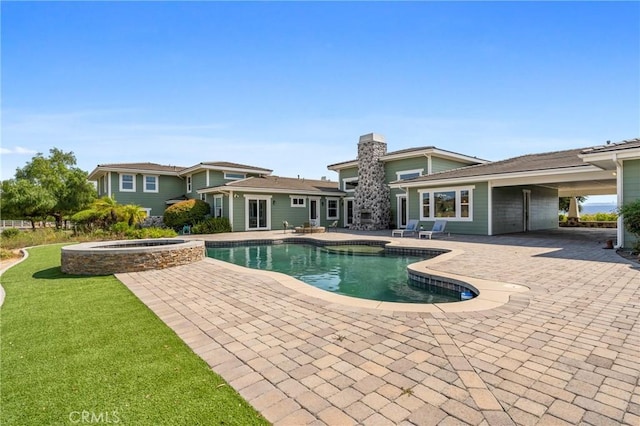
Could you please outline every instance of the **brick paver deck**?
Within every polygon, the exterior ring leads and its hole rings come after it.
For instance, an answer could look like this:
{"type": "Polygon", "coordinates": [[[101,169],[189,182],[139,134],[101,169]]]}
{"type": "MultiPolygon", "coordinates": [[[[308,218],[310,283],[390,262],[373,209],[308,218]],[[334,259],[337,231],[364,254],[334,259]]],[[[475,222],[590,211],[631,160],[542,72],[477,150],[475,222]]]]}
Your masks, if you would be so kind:
{"type": "MultiPolygon", "coordinates": [[[[355,307],[306,295],[280,283],[273,275],[235,267],[210,259],[186,266],[117,276],[200,356],[260,412],[275,425],[387,425],[431,425],[440,424],[509,425],[640,424],[640,265],[624,260],[612,250],[605,250],[602,232],[552,235],[480,237],[452,236],[431,240],[391,237],[386,233],[356,235],[360,238],[383,239],[406,245],[455,249],[457,254],[429,264],[432,270],[529,287],[531,291],[514,294],[508,303],[492,309],[467,312],[405,312],[355,307]]],[[[213,236],[206,238],[283,238],[282,231],[255,234],[241,233],[213,236]]],[[[333,239],[354,238],[349,233],[327,233],[313,237],[333,239]]]]}

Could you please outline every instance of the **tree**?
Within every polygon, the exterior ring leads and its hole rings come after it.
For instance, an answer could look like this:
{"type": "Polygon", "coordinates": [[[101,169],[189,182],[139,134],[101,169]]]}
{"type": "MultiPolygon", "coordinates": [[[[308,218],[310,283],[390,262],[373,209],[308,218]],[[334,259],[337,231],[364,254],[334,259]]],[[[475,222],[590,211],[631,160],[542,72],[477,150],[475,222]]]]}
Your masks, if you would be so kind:
{"type": "Polygon", "coordinates": [[[49,150],[50,156],[45,158],[41,152],[33,157],[31,162],[16,170],[16,181],[25,180],[40,188],[56,200],[54,205],[47,213],[55,218],[57,228],[61,228],[63,219],[74,213],[84,209],[92,202],[96,195],[95,187],[87,179],[88,173],[76,167],[76,159],[73,152],[64,152],[56,148],[49,150]]]}
{"type": "Polygon", "coordinates": [[[0,195],[1,202],[0,207],[0,214],[4,217],[8,217],[14,219],[25,219],[30,221],[33,229],[35,230],[35,222],[41,220],[45,220],[56,204],[55,198],[41,186],[28,180],[23,179],[17,180],[3,180],[0,195]]]}
{"type": "Polygon", "coordinates": [[[146,216],[146,213],[140,206],[132,204],[129,204],[120,206],[120,212],[123,217],[124,221],[127,222],[130,227],[138,224],[142,222],[146,216]]]}

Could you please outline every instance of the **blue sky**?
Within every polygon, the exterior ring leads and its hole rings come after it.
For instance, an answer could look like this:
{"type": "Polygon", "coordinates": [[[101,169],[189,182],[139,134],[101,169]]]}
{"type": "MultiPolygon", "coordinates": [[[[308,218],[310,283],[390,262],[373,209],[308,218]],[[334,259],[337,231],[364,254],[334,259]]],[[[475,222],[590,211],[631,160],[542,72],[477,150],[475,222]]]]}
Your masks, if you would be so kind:
{"type": "Polygon", "coordinates": [[[495,161],[523,154],[575,148],[640,136],[640,2],[393,2],[1,2],[2,62],[2,179],[9,178],[37,152],[47,153],[52,146],[75,153],[80,167],[90,172],[97,164],[146,161],[189,167],[201,161],[229,161],[270,168],[276,175],[338,178],[326,165],[356,158],[358,137],[371,131],[385,135],[389,151],[418,146],[433,146],[495,161]]]}

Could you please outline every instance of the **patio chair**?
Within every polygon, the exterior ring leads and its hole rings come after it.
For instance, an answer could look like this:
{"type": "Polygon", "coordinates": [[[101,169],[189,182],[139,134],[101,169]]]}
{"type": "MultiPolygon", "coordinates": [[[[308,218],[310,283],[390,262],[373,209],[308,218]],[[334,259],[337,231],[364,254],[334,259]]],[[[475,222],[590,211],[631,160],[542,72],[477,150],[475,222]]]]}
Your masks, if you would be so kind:
{"type": "Polygon", "coordinates": [[[333,229],[337,231],[338,224],[338,220],[335,220],[329,225],[327,230],[333,229]]]}
{"type": "Polygon", "coordinates": [[[447,222],[443,220],[436,220],[433,225],[432,230],[428,231],[424,230],[419,232],[418,237],[418,238],[422,238],[424,236],[428,236],[429,239],[432,239],[432,235],[435,234],[440,234],[444,233],[447,222]]]}
{"type": "Polygon", "coordinates": [[[407,234],[415,234],[418,229],[419,220],[409,220],[406,226],[406,228],[402,229],[396,229],[392,230],[392,236],[396,236],[398,233],[400,237],[404,237],[406,233],[407,234]]]}
{"type": "Polygon", "coordinates": [[[188,225],[184,225],[182,231],[182,235],[189,235],[191,234],[190,230],[190,226],[188,225]]]}
{"type": "Polygon", "coordinates": [[[288,221],[284,220],[286,221],[283,221],[283,229],[285,234],[288,228],[292,230],[296,227],[289,225],[288,221]]]}

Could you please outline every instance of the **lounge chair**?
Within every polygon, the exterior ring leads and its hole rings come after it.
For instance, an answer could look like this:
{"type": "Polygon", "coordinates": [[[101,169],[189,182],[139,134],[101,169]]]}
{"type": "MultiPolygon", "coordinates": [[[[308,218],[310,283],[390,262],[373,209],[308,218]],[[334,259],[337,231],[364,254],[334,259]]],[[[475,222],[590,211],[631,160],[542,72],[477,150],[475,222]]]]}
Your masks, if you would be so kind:
{"type": "Polygon", "coordinates": [[[419,221],[417,220],[409,220],[409,221],[404,229],[394,229],[392,232],[392,236],[396,236],[397,233],[400,237],[404,237],[406,233],[407,234],[414,234],[417,232],[418,228],[419,221]]]}
{"type": "Polygon", "coordinates": [[[422,238],[424,236],[428,236],[429,239],[432,239],[432,235],[435,234],[439,234],[444,233],[447,222],[443,220],[436,220],[433,225],[432,230],[428,231],[424,230],[419,232],[418,237],[418,238],[422,238]]]}

